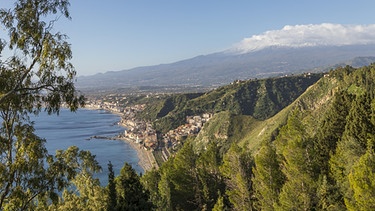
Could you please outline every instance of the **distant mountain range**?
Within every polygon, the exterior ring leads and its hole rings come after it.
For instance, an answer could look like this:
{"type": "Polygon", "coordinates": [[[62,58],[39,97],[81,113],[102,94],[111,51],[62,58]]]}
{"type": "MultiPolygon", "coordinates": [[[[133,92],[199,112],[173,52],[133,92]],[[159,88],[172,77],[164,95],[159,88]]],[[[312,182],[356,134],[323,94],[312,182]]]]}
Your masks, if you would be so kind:
{"type": "Polygon", "coordinates": [[[369,38],[374,35],[368,32],[373,31],[374,26],[351,27],[334,24],[323,24],[319,25],[286,26],[282,30],[272,31],[245,39],[240,43],[229,50],[184,60],[169,64],[133,68],[128,70],[106,72],[90,76],[78,76],[77,87],[82,90],[95,88],[100,89],[113,89],[144,86],[202,86],[206,87],[224,85],[238,79],[262,78],[273,76],[280,76],[295,73],[325,71],[340,65],[351,65],[355,67],[367,65],[375,61],[375,42],[369,38]],[[304,36],[292,39],[295,34],[304,36]],[[344,33],[348,37],[342,36],[337,33],[344,33]],[[349,43],[348,39],[356,40],[349,43]],[[336,35],[337,41],[333,39],[336,35]],[[350,29],[354,32],[349,33],[350,29]]]}

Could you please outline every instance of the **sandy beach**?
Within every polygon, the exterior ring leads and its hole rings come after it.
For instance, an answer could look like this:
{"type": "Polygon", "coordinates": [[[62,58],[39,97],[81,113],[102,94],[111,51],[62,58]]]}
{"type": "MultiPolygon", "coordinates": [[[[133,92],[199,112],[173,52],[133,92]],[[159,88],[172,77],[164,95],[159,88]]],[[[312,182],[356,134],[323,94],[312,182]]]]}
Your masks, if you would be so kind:
{"type": "Polygon", "coordinates": [[[136,150],[138,158],[139,158],[139,164],[145,172],[146,172],[154,168],[158,169],[158,166],[154,157],[151,151],[149,150],[144,149],[141,145],[136,143],[132,140],[128,138],[120,138],[121,140],[126,142],[127,143],[135,150],[136,150]]]}
{"type": "MultiPolygon", "coordinates": [[[[149,150],[144,149],[141,145],[137,143],[133,140],[129,138],[120,137],[116,137],[116,139],[118,139],[127,143],[135,150],[136,150],[139,161],[138,163],[141,168],[146,172],[154,168],[158,169],[158,166],[154,157],[151,151],[149,150]]],[[[88,106],[86,106],[85,109],[101,110],[105,110],[113,114],[120,116],[121,119],[122,117],[122,113],[114,111],[110,109],[100,109],[88,106]]],[[[127,126],[123,124],[121,124],[122,127],[127,128],[127,126]]]]}

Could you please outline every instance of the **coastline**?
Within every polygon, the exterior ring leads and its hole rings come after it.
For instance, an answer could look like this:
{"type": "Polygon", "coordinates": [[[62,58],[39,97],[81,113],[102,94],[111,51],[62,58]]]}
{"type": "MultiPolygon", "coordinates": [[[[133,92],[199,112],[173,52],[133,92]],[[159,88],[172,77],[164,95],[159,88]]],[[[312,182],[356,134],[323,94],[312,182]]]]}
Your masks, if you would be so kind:
{"type": "Polygon", "coordinates": [[[142,145],[136,143],[132,140],[128,138],[119,138],[120,140],[125,142],[129,144],[134,150],[136,150],[139,161],[138,163],[139,165],[144,171],[145,172],[152,170],[153,168],[157,169],[158,167],[156,163],[156,161],[151,151],[144,149],[142,145]]]}
{"type": "MultiPolygon", "coordinates": [[[[130,145],[132,149],[133,149],[137,152],[137,156],[139,160],[138,165],[143,169],[144,173],[153,169],[153,168],[157,169],[158,167],[156,161],[152,152],[148,150],[144,149],[142,145],[135,143],[135,141],[129,138],[121,137],[116,137],[117,140],[126,142],[126,143],[130,145]]],[[[85,105],[84,109],[95,110],[104,110],[109,112],[122,118],[122,113],[110,110],[110,109],[87,107],[85,105]]],[[[122,124],[118,124],[125,129],[124,130],[126,129],[126,125],[122,124]]]]}

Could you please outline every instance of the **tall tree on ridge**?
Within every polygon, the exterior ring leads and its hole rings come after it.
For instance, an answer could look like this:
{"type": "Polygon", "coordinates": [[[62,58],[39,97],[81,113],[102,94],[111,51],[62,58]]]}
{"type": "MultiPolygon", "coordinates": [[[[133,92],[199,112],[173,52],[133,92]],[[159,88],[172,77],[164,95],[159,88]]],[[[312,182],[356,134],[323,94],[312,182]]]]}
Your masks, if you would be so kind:
{"type": "Polygon", "coordinates": [[[108,192],[108,202],[107,211],[114,211],[116,207],[117,203],[117,197],[115,179],[115,174],[113,169],[113,165],[109,160],[108,167],[108,172],[109,170],[108,177],[108,186],[107,184],[108,192]]]}

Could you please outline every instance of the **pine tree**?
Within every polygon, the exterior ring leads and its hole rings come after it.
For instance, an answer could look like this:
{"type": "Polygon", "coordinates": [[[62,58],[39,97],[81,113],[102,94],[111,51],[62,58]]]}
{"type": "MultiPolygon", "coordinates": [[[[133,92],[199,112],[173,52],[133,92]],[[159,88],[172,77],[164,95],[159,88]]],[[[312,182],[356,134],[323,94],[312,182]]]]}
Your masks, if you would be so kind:
{"type": "Polygon", "coordinates": [[[221,159],[219,151],[221,149],[218,147],[216,142],[213,141],[208,144],[207,149],[200,154],[198,159],[196,163],[196,166],[198,170],[198,175],[200,182],[202,186],[200,193],[202,195],[203,203],[207,210],[211,210],[218,199],[219,196],[218,193],[224,192],[225,185],[219,169],[221,163],[221,159]]]}
{"type": "Polygon", "coordinates": [[[319,178],[317,186],[317,193],[316,193],[318,201],[317,206],[317,210],[345,210],[345,206],[343,201],[342,196],[337,186],[333,180],[333,179],[326,175],[322,174],[319,178]]]}
{"type": "Polygon", "coordinates": [[[173,187],[171,190],[171,196],[173,209],[186,209],[190,210],[197,209],[202,209],[204,204],[203,203],[202,186],[198,175],[198,171],[196,167],[196,163],[198,156],[194,152],[192,144],[189,142],[185,142],[183,148],[177,153],[173,162],[172,168],[169,173],[170,181],[173,187]]]}
{"type": "Polygon", "coordinates": [[[371,113],[370,100],[366,94],[363,94],[358,96],[353,102],[348,117],[347,123],[341,140],[337,144],[336,153],[330,158],[330,166],[331,172],[345,200],[345,204],[353,204],[353,191],[349,183],[348,176],[351,171],[353,166],[366,151],[366,141],[369,137],[369,134],[374,134],[374,126],[371,121],[371,113]]]}
{"type": "Polygon", "coordinates": [[[152,208],[152,204],[149,200],[149,195],[147,191],[143,187],[140,181],[139,175],[135,171],[129,163],[125,163],[121,170],[119,175],[115,179],[116,185],[116,189],[117,201],[116,210],[148,210],[152,208]]]}
{"type": "Polygon", "coordinates": [[[160,182],[161,178],[160,171],[156,170],[157,169],[152,169],[152,170],[145,172],[145,173],[140,179],[141,182],[144,188],[149,192],[150,196],[150,201],[157,207],[163,207],[163,205],[161,202],[161,195],[159,192],[158,186],[160,182]]]}
{"type": "Polygon", "coordinates": [[[274,206],[278,203],[279,194],[285,179],[283,173],[282,173],[280,164],[279,164],[275,149],[269,141],[266,141],[254,157],[255,163],[253,170],[254,177],[252,178],[254,193],[257,200],[257,209],[262,210],[274,210],[274,206]]]}
{"type": "Polygon", "coordinates": [[[314,165],[313,161],[314,153],[312,145],[312,140],[308,137],[306,137],[304,126],[299,119],[298,113],[295,111],[288,119],[287,125],[282,128],[276,142],[279,146],[283,161],[282,170],[286,177],[286,181],[281,190],[279,197],[279,203],[276,209],[283,210],[310,210],[315,208],[316,200],[316,181],[315,183],[316,172],[314,172],[314,165]]]}
{"type": "Polygon", "coordinates": [[[347,122],[346,118],[347,118],[350,110],[353,97],[345,91],[341,91],[335,95],[331,108],[325,113],[325,116],[320,125],[316,137],[316,141],[314,142],[314,146],[315,150],[318,154],[314,158],[318,164],[320,173],[323,174],[328,175],[329,171],[329,160],[331,155],[335,153],[337,145],[337,143],[341,138],[345,130],[345,126],[347,122]]]}
{"type": "Polygon", "coordinates": [[[251,170],[253,163],[249,153],[243,152],[241,148],[240,148],[235,142],[224,156],[223,160],[223,164],[220,168],[220,170],[225,179],[226,186],[227,188],[225,194],[227,195],[230,202],[234,210],[254,210],[254,202],[252,198],[251,176],[251,170]]]}
{"type": "Polygon", "coordinates": [[[160,174],[160,180],[158,184],[158,186],[159,200],[154,204],[156,204],[158,209],[163,209],[169,211],[169,210],[173,210],[173,206],[174,204],[172,200],[174,199],[174,195],[172,194],[174,191],[174,187],[171,181],[170,181],[173,169],[172,170],[171,164],[174,158],[170,158],[167,162],[163,163],[163,164],[160,170],[159,168],[160,174]]]}
{"type": "Polygon", "coordinates": [[[224,198],[221,194],[220,191],[218,195],[219,195],[219,196],[217,200],[217,201],[212,209],[212,211],[222,211],[227,210],[224,202],[224,198]]]}
{"type": "Polygon", "coordinates": [[[349,210],[375,210],[375,162],[374,139],[368,141],[368,144],[366,153],[360,157],[360,159],[354,165],[351,172],[348,176],[350,186],[353,191],[353,196],[354,200],[347,200],[346,203],[349,210]]]}
{"type": "Polygon", "coordinates": [[[330,166],[329,162],[332,155],[336,152],[337,144],[341,139],[344,132],[353,99],[353,96],[346,91],[340,91],[335,94],[331,107],[326,112],[324,117],[318,129],[314,142],[314,149],[317,154],[314,158],[314,162],[317,162],[315,171],[320,173],[317,189],[318,204],[317,205],[319,209],[325,210],[329,209],[336,210],[340,210],[344,209],[344,203],[340,192],[335,181],[330,173],[330,166]]]}
{"type": "Polygon", "coordinates": [[[362,153],[366,150],[366,146],[368,137],[368,134],[372,134],[375,132],[375,128],[371,121],[372,110],[371,109],[371,100],[367,94],[357,96],[357,98],[353,101],[352,108],[348,117],[348,123],[345,128],[346,132],[346,136],[356,142],[360,148],[358,153],[362,153]]]}

